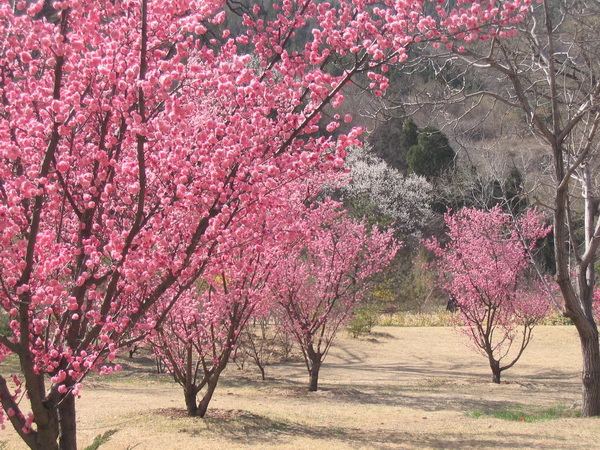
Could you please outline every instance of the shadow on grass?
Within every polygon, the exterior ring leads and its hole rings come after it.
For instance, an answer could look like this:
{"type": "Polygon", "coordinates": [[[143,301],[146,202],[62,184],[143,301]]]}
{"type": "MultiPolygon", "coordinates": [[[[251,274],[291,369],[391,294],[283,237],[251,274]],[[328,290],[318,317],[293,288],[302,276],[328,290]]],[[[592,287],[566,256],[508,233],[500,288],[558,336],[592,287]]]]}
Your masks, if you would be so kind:
{"type": "Polygon", "coordinates": [[[205,419],[197,418],[197,422],[189,422],[178,431],[188,434],[192,437],[200,437],[206,433],[231,441],[231,445],[241,444],[263,446],[288,441],[292,438],[304,438],[324,441],[322,445],[332,445],[332,440],[355,447],[379,448],[393,446],[402,446],[438,448],[492,447],[535,447],[539,439],[539,435],[518,433],[506,435],[501,443],[491,438],[466,437],[463,433],[446,433],[442,436],[437,436],[430,433],[416,433],[409,430],[386,431],[380,430],[366,431],[361,429],[324,426],[311,426],[287,420],[278,420],[245,411],[211,410],[205,419]]]}
{"type": "Polygon", "coordinates": [[[368,340],[366,341],[372,342],[373,339],[377,339],[398,340],[398,337],[393,335],[393,334],[387,332],[377,331],[371,331],[371,332],[365,335],[364,335],[363,339],[368,340]]]}
{"type": "Polygon", "coordinates": [[[342,389],[338,388],[320,390],[309,395],[315,396],[319,395],[328,401],[343,403],[352,403],[360,405],[378,405],[407,408],[417,411],[435,412],[440,411],[453,411],[465,413],[472,410],[495,409],[514,409],[524,406],[519,402],[501,400],[496,400],[475,395],[455,395],[454,393],[442,392],[435,396],[423,395],[423,391],[409,391],[381,390],[363,391],[353,388],[342,389]]]}
{"type": "Polygon", "coordinates": [[[229,378],[220,385],[220,391],[230,388],[248,387],[261,393],[262,398],[270,398],[275,402],[285,402],[285,399],[293,398],[311,403],[318,401],[338,403],[342,409],[344,404],[359,405],[376,405],[409,408],[426,412],[445,411],[454,411],[466,414],[470,411],[484,411],[519,410],[530,407],[518,401],[494,399],[492,395],[484,395],[479,392],[471,392],[473,385],[489,385],[495,388],[499,387],[482,378],[456,381],[451,379],[437,378],[421,380],[419,385],[398,388],[348,385],[332,385],[322,384],[317,392],[309,392],[305,383],[282,378],[270,378],[265,381],[240,376],[229,378]]]}
{"type": "MultiPolygon", "coordinates": [[[[340,371],[351,369],[358,379],[365,379],[369,377],[362,374],[376,373],[380,376],[385,375],[390,377],[397,377],[403,380],[410,380],[421,381],[432,378],[449,380],[450,383],[461,384],[475,384],[489,383],[491,379],[491,372],[479,375],[474,373],[472,366],[460,363],[450,364],[438,364],[434,361],[425,358],[417,362],[413,361],[402,363],[362,364],[340,358],[342,361],[327,361],[323,364],[322,373],[340,371]]],[[[571,374],[558,368],[539,371],[534,374],[519,375],[518,380],[513,379],[511,371],[506,374],[504,384],[518,384],[531,390],[546,389],[547,385],[551,385],[555,388],[565,391],[573,388],[575,382],[571,374]]],[[[487,366],[483,364],[479,367],[487,370],[487,366]]]]}
{"type": "MultiPolygon", "coordinates": [[[[291,398],[312,403],[319,401],[338,404],[340,408],[364,405],[386,406],[408,408],[423,412],[452,411],[466,414],[473,410],[486,413],[490,411],[519,411],[524,409],[539,410],[527,398],[522,397],[523,394],[534,395],[543,389],[543,385],[517,381],[507,381],[499,385],[490,382],[487,377],[477,377],[454,379],[440,372],[439,377],[417,379],[415,384],[395,387],[387,385],[326,384],[322,382],[317,392],[308,392],[306,381],[292,380],[285,378],[269,378],[265,381],[243,377],[230,378],[219,387],[223,389],[245,387],[260,392],[259,397],[271,399],[275,402],[282,402],[291,398]],[[520,387],[516,392],[513,388],[514,397],[500,397],[494,394],[502,391],[504,387],[509,388],[512,384],[520,387]],[[474,389],[477,385],[482,387],[474,389]]],[[[566,413],[559,417],[575,417],[566,413]]],[[[558,406],[566,410],[568,407],[558,406]]]]}

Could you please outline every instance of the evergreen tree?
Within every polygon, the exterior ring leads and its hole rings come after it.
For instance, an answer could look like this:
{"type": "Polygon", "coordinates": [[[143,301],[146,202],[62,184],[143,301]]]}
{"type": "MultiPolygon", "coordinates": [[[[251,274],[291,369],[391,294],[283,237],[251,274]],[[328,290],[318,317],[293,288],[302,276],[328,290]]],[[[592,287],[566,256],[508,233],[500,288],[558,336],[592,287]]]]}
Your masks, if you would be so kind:
{"type": "Polygon", "coordinates": [[[434,127],[428,126],[419,133],[418,138],[418,143],[410,147],[407,154],[408,172],[423,176],[430,180],[437,177],[450,168],[455,158],[456,154],[449,144],[448,139],[442,132],[434,127]]]}

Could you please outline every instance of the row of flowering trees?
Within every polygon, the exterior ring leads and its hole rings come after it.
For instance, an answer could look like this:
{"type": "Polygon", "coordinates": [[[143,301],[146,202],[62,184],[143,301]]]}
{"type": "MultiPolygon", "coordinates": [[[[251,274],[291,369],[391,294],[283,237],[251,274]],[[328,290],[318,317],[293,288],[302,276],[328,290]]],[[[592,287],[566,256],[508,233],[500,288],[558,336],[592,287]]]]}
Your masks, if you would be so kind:
{"type": "MultiPolygon", "coordinates": [[[[270,230],[266,224],[260,239],[227,251],[227,258],[215,258],[205,272],[205,277],[172,308],[160,328],[148,339],[157,357],[161,358],[182,387],[188,415],[204,417],[220,376],[231,358],[247,325],[251,320],[277,317],[280,328],[294,339],[303,354],[309,376],[309,391],[317,391],[320,368],[338,332],[368,291],[374,276],[389,264],[399,247],[389,232],[384,233],[374,228],[370,232],[364,223],[347,218],[335,202],[327,201],[306,206],[292,195],[285,208],[286,225],[270,230]]],[[[551,229],[537,210],[529,210],[517,219],[497,207],[489,211],[465,208],[455,213],[446,214],[447,242],[444,246],[434,239],[425,243],[435,256],[433,265],[440,275],[440,285],[454,300],[459,312],[455,317],[458,329],[468,337],[468,344],[488,358],[494,383],[500,383],[502,372],[515,365],[531,341],[533,329],[549,313],[551,295],[531,273],[531,257],[538,243],[551,229]]]]}
{"type": "Polygon", "coordinates": [[[294,337],[305,357],[310,377],[309,390],[316,390],[320,366],[337,332],[369,289],[372,276],[387,267],[398,247],[390,233],[367,229],[365,224],[345,217],[336,203],[329,201],[307,207],[297,202],[295,212],[292,198],[286,205],[286,223],[275,231],[266,224],[260,239],[227,251],[227,257],[214,258],[201,281],[172,308],[159,330],[150,337],[149,341],[156,355],[166,362],[168,369],[183,388],[188,415],[204,417],[221,374],[227,365],[247,324],[254,319],[277,315],[285,332],[294,337]]]}

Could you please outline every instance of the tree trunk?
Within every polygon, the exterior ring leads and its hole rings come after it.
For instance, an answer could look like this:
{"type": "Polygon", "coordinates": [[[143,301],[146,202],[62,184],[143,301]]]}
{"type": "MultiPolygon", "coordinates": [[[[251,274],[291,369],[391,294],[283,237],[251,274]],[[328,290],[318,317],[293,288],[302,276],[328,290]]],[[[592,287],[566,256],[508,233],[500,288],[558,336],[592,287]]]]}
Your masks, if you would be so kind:
{"type": "Polygon", "coordinates": [[[190,390],[184,389],[184,395],[188,416],[194,417],[198,415],[198,408],[196,399],[197,395],[195,389],[190,390]]]}
{"type": "Polygon", "coordinates": [[[502,383],[501,382],[501,371],[496,369],[492,368],[492,374],[493,372],[492,378],[492,382],[498,384],[502,383]]]}
{"type": "MultiPolygon", "coordinates": [[[[567,246],[568,234],[566,229],[568,185],[563,185],[556,193],[554,217],[554,235],[556,266],[556,279],[565,302],[565,308],[564,315],[572,319],[578,331],[582,348],[583,367],[582,374],[582,416],[587,417],[600,415],[600,351],[598,330],[591,313],[591,307],[593,287],[594,276],[587,273],[593,270],[593,258],[588,264],[587,270],[582,270],[581,266],[577,266],[579,290],[577,294],[572,282],[567,246]],[[585,280],[588,275],[589,281],[585,280]]],[[[562,150],[559,146],[554,146],[556,172],[557,180],[562,180],[565,173],[563,165],[562,150]]],[[[586,253],[589,249],[590,230],[586,229],[586,253]]],[[[586,227],[590,227],[592,223],[591,218],[587,217],[586,227]]],[[[590,200],[586,197],[586,206],[590,200]]]]}
{"type": "MultiPolygon", "coordinates": [[[[578,326],[582,348],[583,364],[582,380],[583,384],[582,407],[582,416],[593,416],[600,415],[600,349],[598,337],[598,329],[594,319],[593,310],[593,294],[595,287],[595,255],[592,254],[592,258],[578,270],[580,296],[583,300],[582,305],[584,316],[581,321],[587,325],[580,330],[578,326]]],[[[586,253],[592,249],[595,232],[595,225],[594,221],[597,215],[598,203],[593,195],[592,182],[592,176],[589,165],[584,165],[583,170],[583,178],[582,189],[585,202],[585,233],[586,253]]]]}
{"type": "Polygon", "coordinates": [[[207,390],[199,404],[198,411],[198,415],[202,418],[204,418],[206,413],[213,394],[217,386],[219,377],[221,372],[220,371],[215,373],[209,382],[207,386],[207,390]]]}
{"type": "MultiPolygon", "coordinates": [[[[590,304],[583,307],[579,306],[579,299],[566,275],[556,277],[565,301],[565,316],[572,319],[578,332],[580,339],[582,351],[583,366],[582,371],[582,407],[581,412],[583,417],[600,416],[600,347],[598,330],[593,318],[586,317],[584,309],[591,310],[590,304]]],[[[562,262],[557,259],[557,267],[562,262]]],[[[589,302],[591,292],[587,292],[589,302]]],[[[562,273],[567,273],[564,269],[562,273]]]]}
{"type": "Polygon", "coordinates": [[[501,370],[499,361],[496,361],[493,357],[491,347],[488,352],[488,356],[491,370],[492,370],[492,382],[495,383],[500,384],[501,380],[501,370]]]}
{"type": "Polygon", "coordinates": [[[580,339],[582,351],[583,366],[582,373],[582,416],[587,417],[600,415],[600,350],[599,335],[597,327],[592,318],[586,318],[581,309],[569,308],[573,301],[568,302],[565,293],[572,294],[572,291],[560,289],[564,296],[567,309],[566,316],[572,319],[577,329],[580,339]]]}
{"type": "Polygon", "coordinates": [[[33,449],[38,450],[58,450],[59,448],[57,440],[58,440],[58,432],[56,427],[50,427],[47,428],[38,429],[36,436],[36,446],[29,446],[33,449]]]}
{"type": "Polygon", "coordinates": [[[580,338],[582,346],[583,365],[582,380],[583,384],[582,401],[582,416],[587,417],[600,415],[600,350],[598,332],[594,327],[594,331],[590,337],[580,332],[580,338]]]}
{"type": "Polygon", "coordinates": [[[77,444],[75,399],[74,395],[69,393],[60,402],[58,406],[59,426],[60,431],[59,444],[61,450],[77,450],[77,444]]]}
{"type": "MultiPolygon", "coordinates": [[[[37,427],[37,431],[31,434],[35,436],[32,442],[24,438],[25,441],[30,448],[37,450],[59,450],[60,424],[59,412],[56,402],[51,399],[45,398],[37,405],[32,405],[33,410],[43,411],[43,414],[39,414],[34,422],[37,427]]],[[[30,387],[27,385],[27,391],[31,400],[30,387]]],[[[73,418],[75,413],[73,404],[73,418]]]]}
{"type": "MultiPolygon", "coordinates": [[[[220,362],[215,368],[214,372],[211,376],[207,384],[207,390],[204,395],[199,404],[198,410],[198,415],[202,418],[204,418],[213,395],[218,383],[221,374],[226,367],[228,363],[231,353],[231,348],[224,353],[220,362]]],[[[231,341],[231,332],[230,334],[230,343],[231,341]]]]}
{"type": "Polygon", "coordinates": [[[320,357],[319,359],[311,361],[310,378],[308,390],[311,392],[316,392],[318,389],[318,384],[319,372],[321,364],[320,357]]]}
{"type": "MultiPolygon", "coordinates": [[[[198,390],[196,389],[195,378],[195,371],[193,367],[193,349],[191,344],[189,341],[187,344],[184,377],[185,375],[184,396],[188,415],[192,417],[197,416],[198,412],[197,403],[196,399],[198,390]]],[[[173,371],[173,376],[176,378],[180,376],[178,371],[173,371]]]]}

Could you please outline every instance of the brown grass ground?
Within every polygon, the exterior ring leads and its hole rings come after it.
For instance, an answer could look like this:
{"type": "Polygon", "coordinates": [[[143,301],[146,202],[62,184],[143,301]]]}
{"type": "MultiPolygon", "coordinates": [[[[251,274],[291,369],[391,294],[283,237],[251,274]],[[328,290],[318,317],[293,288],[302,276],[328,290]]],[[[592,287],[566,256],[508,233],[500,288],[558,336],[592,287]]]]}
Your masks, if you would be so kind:
{"type": "MultiPolygon", "coordinates": [[[[534,340],[520,362],[505,374],[502,385],[491,384],[486,360],[465,347],[464,338],[448,328],[408,328],[380,327],[369,337],[358,339],[341,336],[322,368],[320,392],[306,392],[307,372],[300,361],[268,367],[266,382],[260,381],[252,367],[242,373],[232,364],[219,385],[206,420],[185,417],[181,389],[163,376],[152,375],[138,364],[114,377],[94,377],[86,386],[78,403],[80,448],[90,444],[95,436],[109,430],[117,430],[102,449],[213,449],[278,447],[294,449],[329,448],[600,448],[600,419],[562,418],[530,423],[493,418],[493,411],[520,410],[530,414],[557,407],[563,415],[570,416],[569,409],[581,397],[579,376],[581,361],[577,335],[573,327],[539,327],[535,332],[534,340]]],[[[13,432],[7,428],[0,436],[9,449],[23,448],[13,432]]]]}

